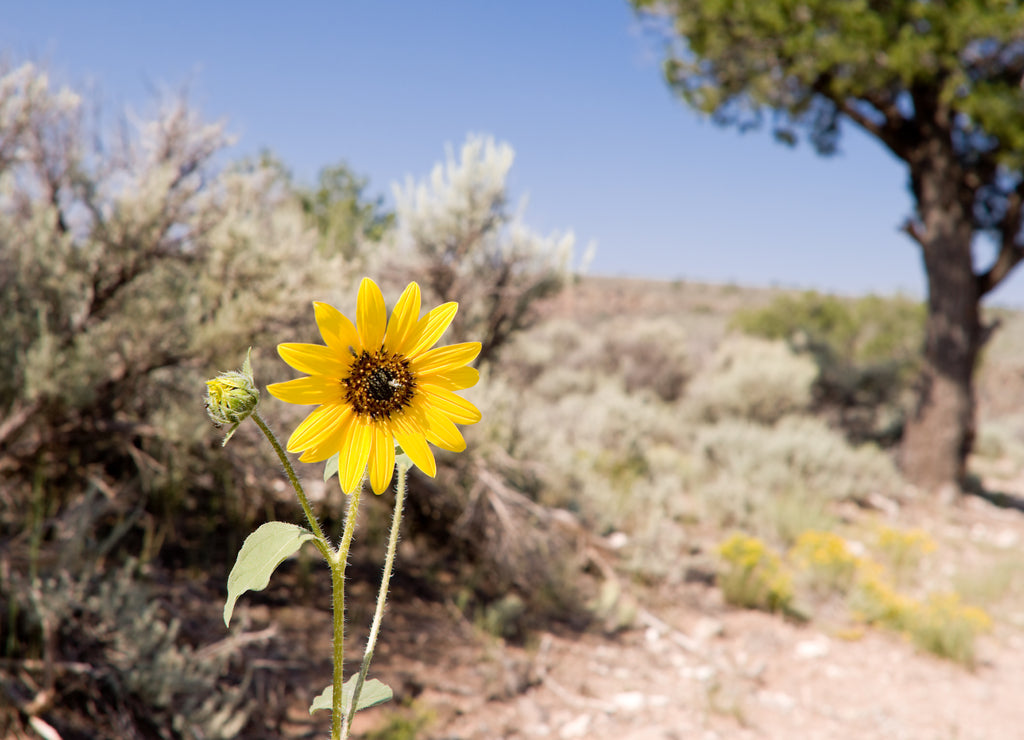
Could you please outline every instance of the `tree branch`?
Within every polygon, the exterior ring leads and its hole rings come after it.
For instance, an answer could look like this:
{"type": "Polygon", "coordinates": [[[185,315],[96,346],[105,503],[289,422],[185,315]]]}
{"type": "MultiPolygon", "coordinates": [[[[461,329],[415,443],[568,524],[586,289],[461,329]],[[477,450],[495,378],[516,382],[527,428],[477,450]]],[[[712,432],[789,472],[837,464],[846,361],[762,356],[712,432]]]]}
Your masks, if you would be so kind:
{"type": "Polygon", "coordinates": [[[908,217],[901,226],[901,230],[922,247],[924,247],[924,235],[921,231],[919,224],[911,218],[908,217]]]}
{"type": "Polygon", "coordinates": [[[19,401],[11,408],[7,409],[6,414],[6,418],[0,424],[0,444],[6,440],[26,424],[35,414],[42,405],[38,400],[26,403],[19,401]]]}
{"type": "Polygon", "coordinates": [[[1005,210],[999,229],[1001,237],[999,252],[993,265],[984,273],[977,276],[978,295],[982,296],[990,292],[1001,283],[1024,257],[1024,248],[1017,242],[1021,230],[1022,208],[1024,201],[1024,179],[1013,191],[1007,194],[1005,210]]]}
{"type": "MultiPolygon", "coordinates": [[[[853,106],[849,100],[836,100],[835,102],[839,110],[846,116],[870,134],[882,140],[885,128],[877,123],[853,106]]],[[[866,101],[878,110],[878,108],[872,101],[866,101]]],[[[886,112],[880,110],[880,111],[884,116],[886,112]]]]}
{"type": "Polygon", "coordinates": [[[884,123],[877,122],[858,109],[850,99],[833,100],[840,112],[882,143],[897,157],[905,160],[909,142],[906,136],[906,121],[891,96],[869,93],[857,99],[868,104],[884,117],[884,123]]]}
{"type": "Polygon", "coordinates": [[[984,296],[998,286],[1001,282],[1024,257],[1024,250],[1019,246],[1004,242],[994,263],[986,272],[977,276],[978,296],[984,296]]]}

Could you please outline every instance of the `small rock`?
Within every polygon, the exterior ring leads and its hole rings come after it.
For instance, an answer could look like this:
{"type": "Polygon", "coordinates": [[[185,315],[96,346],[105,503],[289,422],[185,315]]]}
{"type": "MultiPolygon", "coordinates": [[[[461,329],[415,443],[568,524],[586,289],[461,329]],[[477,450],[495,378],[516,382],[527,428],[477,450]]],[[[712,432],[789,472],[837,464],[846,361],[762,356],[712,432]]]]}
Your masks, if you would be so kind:
{"type": "Polygon", "coordinates": [[[988,528],[984,524],[976,523],[970,527],[969,536],[972,541],[979,542],[988,542],[991,538],[988,528]]]}
{"type": "Polygon", "coordinates": [[[647,698],[642,692],[623,692],[615,695],[612,699],[613,705],[618,709],[625,711],[638,711],[644,708],[647,703],[647,698]]]}
{"type": "Polygon", "coordinates": [[[634,728],[630,730],[626,736],[630,740],[675,740],[681,736],[675,732],[657,727],[644,727],[642,728],[634,728]]]}
{"type": "Polygon", "coordinates": [[[708,665],[703,665],[694,667],[686,666],[681,672],[684,677],[693,679],[702,683],[706,683],[713,679],[717,673],[716,669],[712,666],[708,665]]]}
{"type": "Polygon", "coordinates": [[[864,557],[868,555],[868,549],[864,543],[857,540],[846,540],[846,545],[851,554],[857,557],[864,557]]]}
{"type": "Polygon", "coordinates": [[[796,705],[796,701],[790,696],[782,692],[764,690],[758,693],[758,698],[761,703],[767,706],[787,712],[791,711],[796,705]]]}
{"type": "Polygon", "coordinates": [[[993,544],[998,548],[1007,549],[1012,548],[1018,545],[1020,539],[1018,534],[1011,529],[1004,529],[996,533],[992,540],[993,544]]]}
{"type": "Polygon", "coordinates": [[[559,732],[560,737],[566,740],[587,736],[592,717],[587,714],[581,714],[564,725],[559,732]]]}
{"type": "Polygon", "coordinates": [[[692,630],[692,636],[699,642],[706,642],[711,639],[722,636],[725,630],[724,623],[720,620],[708,617],[701,617],[696,623],[692,630]]]}
{"type": "Polygon", "coordinates": [[[610,534],[605,538],[605,542],[610,549],[617,550],[621,549],[629,544],[629,537],[625,533],[616,531],[610,534]]]}
{"type": "Polygon", "coordinates": [[[877,509],[892,517],[898,516],[900,510],[900,506],[898,502],[889,497],[877,492],[873,492],[868,495],[867,500],[868,504],[877,509]]]}
{"type": "Polygon", "coordinates": [[[842,667],[831,664],[825,665],[824,673],[826,677],[834,679],[844,676],[846,672],[842,667]]]}
{"type": "Polygon", "coordinates": [[[830,650],[830,642],[828,637],[820,636],[813,639],[799,642],[795,648],[795,653],[797,657],[804,659],[813,659],[820,658],[828,654],[830,650]]]}

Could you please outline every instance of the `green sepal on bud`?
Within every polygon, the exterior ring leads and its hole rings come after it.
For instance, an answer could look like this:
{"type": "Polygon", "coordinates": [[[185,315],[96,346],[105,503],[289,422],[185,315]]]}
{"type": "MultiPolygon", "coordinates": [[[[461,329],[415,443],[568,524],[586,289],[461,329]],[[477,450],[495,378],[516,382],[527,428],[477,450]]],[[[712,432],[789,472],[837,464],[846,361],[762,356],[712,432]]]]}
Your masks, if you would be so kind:
{"type": "Polygon", "coordinates": [[[240,371],[231,371],[220,373],[216,378],[206,381],[208,391],[206,406],[208,415],[216,426],[232,425],[221,444],[226,444],[238,427],[257,407],[260,395],[254,381],[251,365],[251,347],[249,349],[240,371]]]}

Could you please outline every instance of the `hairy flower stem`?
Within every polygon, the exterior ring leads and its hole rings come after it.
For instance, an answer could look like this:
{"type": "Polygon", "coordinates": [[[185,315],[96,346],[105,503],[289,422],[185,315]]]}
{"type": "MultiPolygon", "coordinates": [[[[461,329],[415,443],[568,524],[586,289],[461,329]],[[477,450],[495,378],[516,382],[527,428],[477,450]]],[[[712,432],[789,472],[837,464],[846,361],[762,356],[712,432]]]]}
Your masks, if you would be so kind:
{"type": "Polygon", "coordinates": [[[358,706],[358,701],[373,655],[385,606],[396,550],[403,510],[407,475],[409,467],[408,462],[399,462],[397,466],[396,495],[384,569],[377,599],[376,607],[359,674],[354,687],[347,721],[350,725],[358,706]]]}
{"type": "Polygon", "coordinates": [[[349,552],[354,532],[362,490],[361,485],[356,487],[350,496],[341,543],[328,559],[332,577],[333,645],[332,720],[332,740],[344,740],[348,737],[350,720],[343,710],[345,614],[345,574],[349,552]]]}
{"type": "Polygon", "coordinates": [[[314,542],[330,566],[332,581],[333,642],[332,719],[331,740],[343,740],[347,737],[351,718],[343,712],[345,610],[345,584],[348,555],[354,532],[362,489],[358,486],[350,496],[341,543],[337,549],[331,546],[311,508],[308,498],[283,449],[273,432],[256,411],[251,416],[274,448],[295,491],[315,538],[314,542]]]}
{"type": "Polygon", "coordinates": [[[278,456],[303,509],[311,529],[315,536],[315,544],[325,558],[330,562],[333,554],[333,550],[312,510],[303,488],[289,461],[285,452],[273,432],[257,412],[253,411],[251,417],[259,427],[271,444],[278,456]]]}

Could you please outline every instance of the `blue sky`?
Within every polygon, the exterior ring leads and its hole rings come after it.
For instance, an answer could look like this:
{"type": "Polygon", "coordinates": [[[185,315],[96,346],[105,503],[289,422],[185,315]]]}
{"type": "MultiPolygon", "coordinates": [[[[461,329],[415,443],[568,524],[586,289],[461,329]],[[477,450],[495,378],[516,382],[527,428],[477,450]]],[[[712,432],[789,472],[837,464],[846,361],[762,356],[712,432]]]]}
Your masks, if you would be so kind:
{"type": "MultiPolygon", "coordinates": [[[[485,133],[512,144],[517,154],[510,181],[513,196],[530,195],[525,221],[537,231],[574,229],[581,250],[592,239],[598,246],[591,273],[814,288],[847,293],[923,293],[923,272],[917,247],[898,231],[911,206],[902,166],[871,140],[847,126],[839,155],[824,159],[805,146],[792,149],[777,144],[765,131],[745,134],[713,126],[673,98],[661,78],[658,40],[643,30],[624,0],[524,0],[502,3],[467,0],[346,2],[202,2],[9,2],[0,19],[0,49],[13,61],[43,61],[57,79],[97,93],[108,111],[147,109],[158,90],[183,90],[208,119],[225,119],[238,138],[238,156],[269,148],[287,163],[300,180],[312,183],[320,167],[343,160],[370,180],[370,191],[390,196],[392,182],[425,175],[450,144],[458,146],[469,132],[485,133]]],[[[1000,303],[1024,304],[1024,278],[1015,274],[994,297],[1000,303]]]]}

